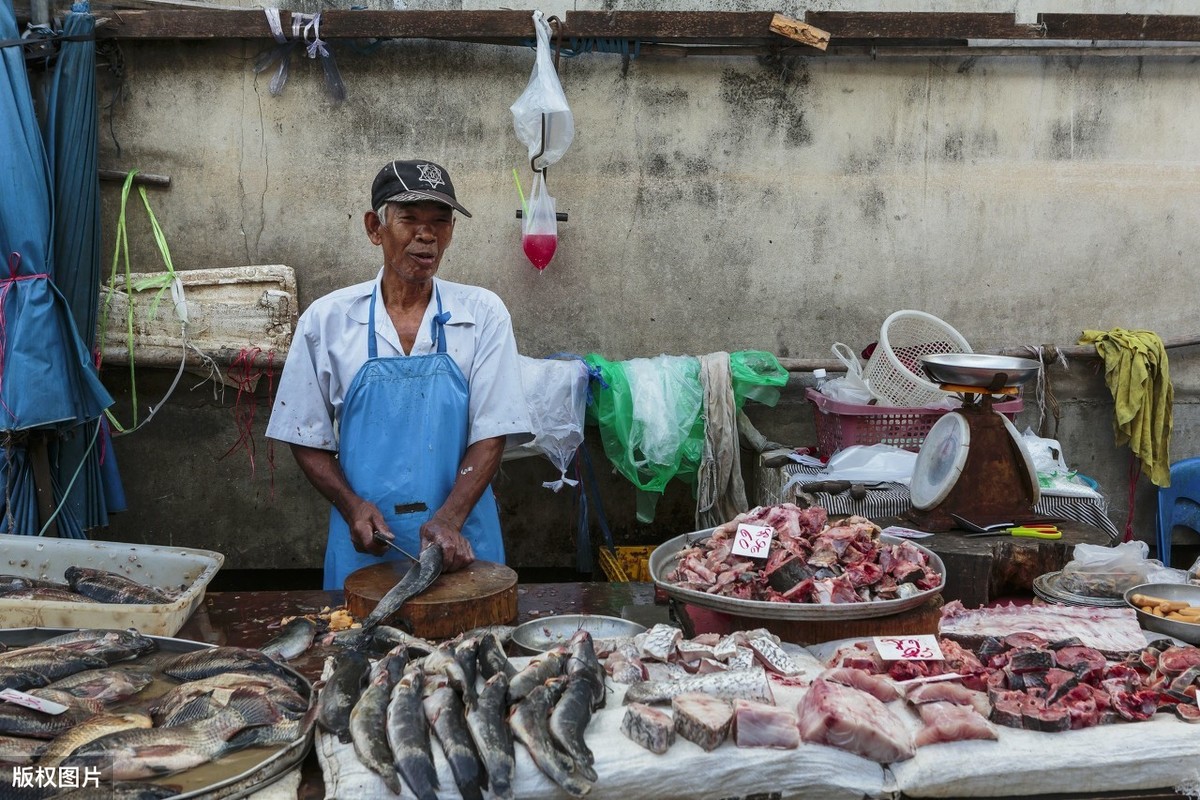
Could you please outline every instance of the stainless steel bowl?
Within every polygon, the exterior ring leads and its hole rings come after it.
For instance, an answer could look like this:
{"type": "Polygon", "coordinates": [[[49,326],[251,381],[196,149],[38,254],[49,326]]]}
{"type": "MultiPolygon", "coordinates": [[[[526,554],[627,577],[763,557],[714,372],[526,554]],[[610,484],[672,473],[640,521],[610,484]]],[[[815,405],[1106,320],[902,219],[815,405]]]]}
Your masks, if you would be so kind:
{"type": "Polygon", "coordinates": [[[1143,611],[1130,600],[1134,594],[1142,594],[1173,601],[1182,601],[1194,606],[1200,606],[1200,586],[1188,584],[1150,583],[1132,587],[1124,593],[1125,602],[1135,609],[1140,624],[1144,629],[1164,634],[1194,645],[1200,645],[1200,624],[1196,624],[1163,618],[1143,611]]]}
{"type": "Polygon", "coordinates": [[[925,373],[936,382],[983,388],[989,388],[999,375],[1004,375],[1002,386],[1007,387],[1022,385],[1035,377],[1040,363],[1030,359],[980,354],[938,354],[922,356],[920,360],[925,373]]]}
{"type": "Polygon", "coordinates": [[[586,630],[595,638],[632,637],[647,630],[644,625],[621,618],[601,615],[571,614],[534,619],[516,626],[512,633],[511,640],[521,650],[531,655],[540,653],[565,643],[579,630],[586,630]]]}

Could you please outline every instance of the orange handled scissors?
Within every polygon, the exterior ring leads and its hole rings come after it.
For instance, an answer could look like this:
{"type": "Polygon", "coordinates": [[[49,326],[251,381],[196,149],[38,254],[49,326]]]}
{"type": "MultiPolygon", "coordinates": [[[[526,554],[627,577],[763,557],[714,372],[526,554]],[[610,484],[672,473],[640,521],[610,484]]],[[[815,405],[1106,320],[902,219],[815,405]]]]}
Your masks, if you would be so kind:
{"type": "Polygon", "coordinates": [[[1063,533],[1054,524],[1027,524],[1001,530],[967,534],[964,538],[1010,535],[1017,537],[1024,537],[1051,540],[1060,539],[1063,533]]]}

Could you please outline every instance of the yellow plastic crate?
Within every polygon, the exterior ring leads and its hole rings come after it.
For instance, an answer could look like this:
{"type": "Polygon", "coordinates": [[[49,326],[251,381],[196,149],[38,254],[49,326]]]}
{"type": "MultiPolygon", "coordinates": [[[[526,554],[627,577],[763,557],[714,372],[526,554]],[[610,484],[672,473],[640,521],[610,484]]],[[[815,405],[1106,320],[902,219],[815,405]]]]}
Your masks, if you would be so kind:
{"type": "Polygon", "coordinates": [[[642,581],[647,582],[652,581],[648,564],[649,556],[656,547],[652,546],[620,546],[615,548],[615,552],[607,548],[600,548],[600,561],[601,567],[609,581],[614,582],[642,581]]]}

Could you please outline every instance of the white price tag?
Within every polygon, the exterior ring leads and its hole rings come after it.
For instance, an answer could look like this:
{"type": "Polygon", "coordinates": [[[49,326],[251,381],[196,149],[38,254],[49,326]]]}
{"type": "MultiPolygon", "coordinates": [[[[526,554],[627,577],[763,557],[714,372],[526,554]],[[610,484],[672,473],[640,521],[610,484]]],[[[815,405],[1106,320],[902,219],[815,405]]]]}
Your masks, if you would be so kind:
{"type": "Polygon", "coordinates": [[[774,532],[774,527],[739,524],[732,549],[732,554],[755,558],[765,558],[768,554],[769,549],[774,532]]]}
{"type": "Polygon", "coordinates": [[[0,699],[18,705],[52,715],[58,715],[67,711],[68,707],[59,703],[44,699],[13,689],[5,689],[0,692],[0,699]]]}
{"type": "Polygon", "coordinates": [[[909,660],[945,660],[935,635],[913,635],[906,636],[874,637],[874,643],[882,658],[886,661],[909,660]]]}

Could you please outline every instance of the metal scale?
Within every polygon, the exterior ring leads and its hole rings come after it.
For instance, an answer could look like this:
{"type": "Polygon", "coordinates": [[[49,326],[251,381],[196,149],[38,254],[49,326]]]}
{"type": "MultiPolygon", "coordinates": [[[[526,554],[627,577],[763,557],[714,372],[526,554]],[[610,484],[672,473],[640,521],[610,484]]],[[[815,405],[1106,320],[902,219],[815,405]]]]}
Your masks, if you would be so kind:
{"type": "Polygon", "coordinates": [[[921,357],[923,370],[946,391],[958,395],[963,406],[944,415],[931,427],[918,454],[910,489],[912,506],[905,516],[919,529],[936,532],[961,527],[952,514],[979,522],[1023,522],[1035,517],[1034,506],[1041,497],[1036,471],[1022,436],[1006,417],[992,408],[994,398],[1017,395],[1019,387],[1038,374],[1039,363],[1028,359],[972,354],[946,354],[921,357]]]}

